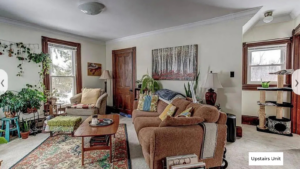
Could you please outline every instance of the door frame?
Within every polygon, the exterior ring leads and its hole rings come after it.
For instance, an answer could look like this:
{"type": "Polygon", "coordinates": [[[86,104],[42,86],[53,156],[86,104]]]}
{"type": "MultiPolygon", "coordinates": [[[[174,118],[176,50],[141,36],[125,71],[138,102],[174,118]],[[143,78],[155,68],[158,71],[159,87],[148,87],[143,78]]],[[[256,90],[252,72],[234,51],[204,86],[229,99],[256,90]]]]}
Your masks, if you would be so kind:
{"type": "Polygon", "coordinates": [[[132,84],[131,99],[132,101],[131,106],[131,110],[133,110],[134,94],[134,92],[133,92],[136,87],[136,47],[130,47],[132,48],[128,48],[116,50],[112,50],[112,66],[113,90],[113,106],[115,106],[116,91],[115,88],[116,87],[115,83],[116,83],[115,79],[116,75],[115,76],[116,71],[115,70],[116,66],[115,59],[115,55],[118,54],[131,52],[132,54],[132,84]]]}

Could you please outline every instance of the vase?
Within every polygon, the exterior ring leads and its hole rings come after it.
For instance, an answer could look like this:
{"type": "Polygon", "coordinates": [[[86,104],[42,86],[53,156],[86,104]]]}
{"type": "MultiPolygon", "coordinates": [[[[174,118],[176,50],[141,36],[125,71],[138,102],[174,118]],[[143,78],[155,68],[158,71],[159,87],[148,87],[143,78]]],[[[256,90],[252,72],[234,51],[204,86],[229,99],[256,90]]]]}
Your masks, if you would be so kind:
{"type": "Polygon", "coordinates": [[[23,139],[27,139],[29,135],[29,131],[25,132],[21,132],[20,135],[21,133],[21,138],[23,139]]]}
{"type": "Polygon", "coordinates": [[[4,112],[6,118],[14,118],[16,114],[15,112],[4,112]]]}

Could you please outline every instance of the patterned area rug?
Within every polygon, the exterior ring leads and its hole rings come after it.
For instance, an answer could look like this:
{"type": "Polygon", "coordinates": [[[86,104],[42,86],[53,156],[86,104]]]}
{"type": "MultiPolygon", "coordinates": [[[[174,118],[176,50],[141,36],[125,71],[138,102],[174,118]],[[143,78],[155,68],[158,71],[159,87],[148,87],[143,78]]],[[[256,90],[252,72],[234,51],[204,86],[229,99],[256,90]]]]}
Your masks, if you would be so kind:
{"type": "MultiPolygon", "coordinates": [[[[109,150],[98,150],[85,152],[85,157],[84,166],[81,165],[81,137],[72,137],[68,135],[60,135],[48,138],[40,145],[30,153],[13,166],[10,168],[15,169],[77,169],[81,169],[85,168],[92,169],[131,169],[130,157],[129,152],[127,131],[126,124],[120,124],[117,132],[113,141],[113,163],[109,163],[109,150]]],[[[85,143],[88,143],[90,138],[86,138],[85,143]]]]}

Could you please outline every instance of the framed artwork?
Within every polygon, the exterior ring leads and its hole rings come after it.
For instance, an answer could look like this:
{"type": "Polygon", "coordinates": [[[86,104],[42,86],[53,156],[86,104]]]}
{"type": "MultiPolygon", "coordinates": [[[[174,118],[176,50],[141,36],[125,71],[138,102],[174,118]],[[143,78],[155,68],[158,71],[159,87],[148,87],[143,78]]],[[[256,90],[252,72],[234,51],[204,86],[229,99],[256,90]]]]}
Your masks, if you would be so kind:
{"type": "Polygon", "coordinates": [[[187,45],[183,46],[171,47],[166,48],[156,49],[152,50],[152,77],[156,80],[193,80],[196,74],[197,74],[198,56],[198,45],[187,45]]]}
{"type": "Polygon", "coordinates": [[[102,72],[102,64],[98,63],[92,63],[88,62],[87,65],[88,63],[87,68],[88,76],[101,76],[102,72]]]}

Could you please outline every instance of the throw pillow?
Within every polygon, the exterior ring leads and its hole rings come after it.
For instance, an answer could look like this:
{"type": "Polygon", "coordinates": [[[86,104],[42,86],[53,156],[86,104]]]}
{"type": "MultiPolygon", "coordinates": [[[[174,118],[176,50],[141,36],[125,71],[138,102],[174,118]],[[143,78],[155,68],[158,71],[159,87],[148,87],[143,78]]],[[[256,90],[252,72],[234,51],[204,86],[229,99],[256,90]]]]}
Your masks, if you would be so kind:
{"type": "Polygon", "coordinates": [[[160,123],[159,127],[174,126],[185,126],[198,124],[203,122],[204,120],[204,118],[200,117],[175,117],[167,116],[165,120],[160,123]]]}
{"type": "Polygon", "coordinates": [[[82,92],[81,104],[96,104],[97,101],[100,96],[100,93],[101,89],[99,88],[92,89],[84,88],[82,92]]]}
{"type": "Polygon", "coordinates": [[[162,121],[165,120],[166,117],[169,116],[173,116],[174,112],[175,114],[176,107],[171,104],[169,104],[160,115],[159,117],[162,121]]]}
{"type": "Polygon", "coordinates": [[[140,94],[140,97],[139,98],[137,110],[146,111],[155,112],[157,111],[157,107],[158,97],[157,95],[148,95],[140,94]]]}
{"type": "Polygon", "coordinates": [[[193,110],[193,107],[191,107],[187,109],[182,112],[177,116],[179,117],[191,117],[191,114],[193,110]]]}

